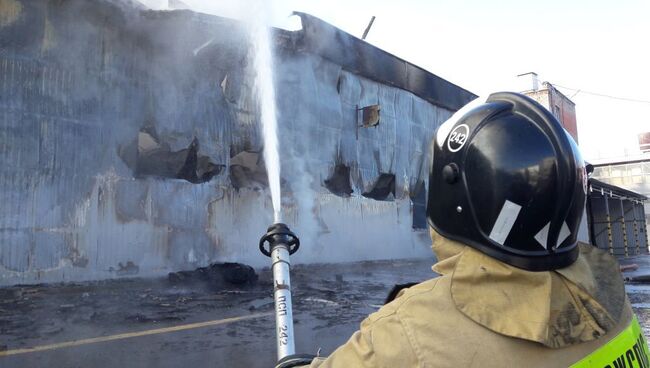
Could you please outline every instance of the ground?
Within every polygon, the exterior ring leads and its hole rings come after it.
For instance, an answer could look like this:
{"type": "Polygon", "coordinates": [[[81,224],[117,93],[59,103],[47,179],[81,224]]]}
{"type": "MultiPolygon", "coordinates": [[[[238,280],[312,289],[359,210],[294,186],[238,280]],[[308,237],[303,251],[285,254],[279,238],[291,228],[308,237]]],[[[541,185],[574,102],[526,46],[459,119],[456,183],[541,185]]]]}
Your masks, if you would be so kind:
{"type": "MultiPolygon", "coordinates": [[[[172,283],[165,278],[116,280],[68,285],[17,286],[0,290],[0,367],[7,367],[180,367],[271,367],[275,360],[275,342],[271,275],[266,269],[254,285],[239,287],[198,282],[186,284],[172,283]]],[[[424,280],[435,276],[431,270],[432,259],[415,261],[369,262],[323,266],[295,266],[292,275],[296,344],[297,352],[328,354],[349,338],[363,318],[380,307],[393,284],[424,280]]],[[[628,283],[626,289],[646,335],[650,337],[650,284],[628,283]]],[[[650,274],[650,256],[621,260],[622,264],[639,264],[639,270],[625,273],[629,279],[642,280],[644,275],[650,274]]]]}

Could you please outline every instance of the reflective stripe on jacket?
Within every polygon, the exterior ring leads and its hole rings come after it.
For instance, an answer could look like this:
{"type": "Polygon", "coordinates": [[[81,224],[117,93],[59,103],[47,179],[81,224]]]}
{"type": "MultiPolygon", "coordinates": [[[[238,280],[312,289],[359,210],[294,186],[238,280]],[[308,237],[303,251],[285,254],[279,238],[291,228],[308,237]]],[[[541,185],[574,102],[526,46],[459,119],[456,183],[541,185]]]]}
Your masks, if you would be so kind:
{"type": "Polygon", "coordinates": [[[650,367],[650,354],[648,350],[647,342],[642,332],[636,317],[635,316],[628,327],[618,335],[594,352],[577,363],[572,365],[571,368],[584,368],[591,367],[614,368],[636,368],[634,367],[646,368],[650,367]]]}
{"type": "Polygon", "coordinates": [[[589,245],[580,245],[580,256],[574,264],[562,270],[543,272],[529,272],[505,264],[461,244],[432,233],[434,251],[440,260],[433,268],[440,276],[404,290],[397,299],[386,305],[363,321],[359,331],[327,358],[317,358],[311,363],[312,368],[343,367],[525,367],[618,367],[615,362],[622,356],[626,359],[630,350],[634,356],[635,367],[650,367],[644,364],[648,352],[646,342],[627,339],[619,348],[607,349],[633,324],[633,314],[626,296],[617,262],[611,256],[589,245]]]}

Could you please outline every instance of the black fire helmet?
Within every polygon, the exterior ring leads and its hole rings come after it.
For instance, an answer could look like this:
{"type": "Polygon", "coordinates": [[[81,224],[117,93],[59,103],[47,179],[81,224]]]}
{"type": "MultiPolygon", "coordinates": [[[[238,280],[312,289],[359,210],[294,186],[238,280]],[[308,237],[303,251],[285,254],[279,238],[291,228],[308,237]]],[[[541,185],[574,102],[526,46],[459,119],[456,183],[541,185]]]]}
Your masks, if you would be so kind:
{"type": "Polygon", "coordinates": [[[536,101],[517,93],[501,92],[490,95],[487,99],[477,100],[460,110],[439,128],[432,144],[433,156],[429,177],[427,212],[429,224],[443,236],[461,242],[510,265],[530,271],[544,271],[562,268],[571,265],[578,257],[577,236],[586,201],[587,189],[587,176],[584,162],[575,142],[553,115],[536,101]]]}

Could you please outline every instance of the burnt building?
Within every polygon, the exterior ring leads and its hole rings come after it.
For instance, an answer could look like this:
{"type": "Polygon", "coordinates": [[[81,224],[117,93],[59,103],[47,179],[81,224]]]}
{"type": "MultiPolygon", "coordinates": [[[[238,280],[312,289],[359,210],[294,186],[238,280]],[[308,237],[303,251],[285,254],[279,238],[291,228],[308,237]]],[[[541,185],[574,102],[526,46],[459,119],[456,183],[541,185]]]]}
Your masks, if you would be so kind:
{"type": "MultiPolygon", "coordinates": [[[[129,1],[39,0],[5,0],[0,8],[0,271],[0,284],[99,279],[130,275],[151,276],[219,261],[236,261],[264,267],[268,261],[257,249],[259,238],[273,219],[267,185],[258,107],[253,97],[254,80],[247,29],[238,21],[181,10],[159,12],[148,10],[129,1]]],[[[437,126],[472,98],[474,94],[307,14],[299,14],[303,22],[301,31],[273,30],[282,185],[285,220],[301,237],[303,246],[295,262],[332,262],[429,256],[430,241],[424,218],[429,143],[437,126]]]]}

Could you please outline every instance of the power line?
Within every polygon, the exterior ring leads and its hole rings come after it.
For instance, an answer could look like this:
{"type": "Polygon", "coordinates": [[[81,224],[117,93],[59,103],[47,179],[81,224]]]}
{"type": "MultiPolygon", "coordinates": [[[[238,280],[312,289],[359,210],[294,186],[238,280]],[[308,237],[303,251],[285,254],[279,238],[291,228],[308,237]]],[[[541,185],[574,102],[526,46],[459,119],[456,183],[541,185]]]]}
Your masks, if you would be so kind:
{"type": "Polygon", "coordinates": [[[631,98],[614,96],[600,93],[586,91],[581,89],[577,89],[563,86],[553,83],[550,83],[554,86],[573,91],[575,91],[572,97],[580,93],[592,95],[600,97],[613,99],[630,102],[650,104],[650,100],[646,100],[631,98]]]}

